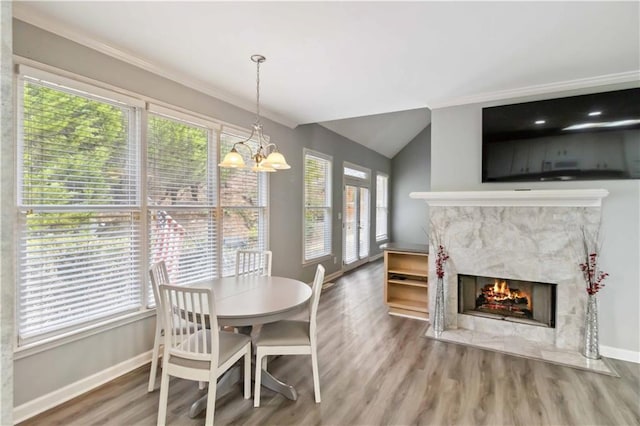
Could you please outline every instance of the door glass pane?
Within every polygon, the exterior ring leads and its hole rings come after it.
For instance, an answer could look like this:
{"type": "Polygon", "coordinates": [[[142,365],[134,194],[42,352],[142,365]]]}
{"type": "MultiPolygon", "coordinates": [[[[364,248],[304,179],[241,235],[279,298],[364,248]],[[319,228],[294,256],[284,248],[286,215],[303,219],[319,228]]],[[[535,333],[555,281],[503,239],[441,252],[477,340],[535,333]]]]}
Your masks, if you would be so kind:
{"type": "Polygon", "coordinates": [[[357,260],[357,188],[353,186],[345,185],[345,204],[344,221],[345,242],[344,261],[347,265],[357,260]]]}
{"type": "Polygon", "coordinates": [[[369,253],[369,188],[359,188],[360,193],[359,202],[359,258],[362,259],[368,257],[369,253]]]}

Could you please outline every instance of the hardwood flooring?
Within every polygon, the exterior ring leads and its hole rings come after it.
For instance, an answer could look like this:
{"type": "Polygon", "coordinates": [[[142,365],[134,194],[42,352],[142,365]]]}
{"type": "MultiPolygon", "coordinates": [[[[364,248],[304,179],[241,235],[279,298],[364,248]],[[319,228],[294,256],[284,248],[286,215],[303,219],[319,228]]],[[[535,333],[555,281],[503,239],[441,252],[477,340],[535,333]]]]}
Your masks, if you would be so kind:
{"type": "MultiPolygon", "coordinates": [[[[382,262],[374,262],[342,277],[322,294],[318,316],[319,342],[319,362],[322,403],[314,403],[310,356],[280,357],[270,363],[270,370],[282,380],[295,386],[299,394],[298,401],[291,401],[263,388],[260,408],[254,408],[251,400],[243,400],[239,386],[216,402],[215,424],[282,425],[399,425],[403,424],[446,425],[640,425],[640,365],[610,360],[622,377],[618,378],[547,363],[424,338],[425,322],[387,315],[383,301],[382,262]]],[[[146,391],[149,367],[145,366],[93,391],[27,421],[22,425],[154,425],[157,419],[158,390],[152,393],[146,391]]],[[[178,425],[204,425],[204,413],[194,420],[188,417],[188,407],[201,393],[194,382],[171,379],[167,423],[178,425]]]]}

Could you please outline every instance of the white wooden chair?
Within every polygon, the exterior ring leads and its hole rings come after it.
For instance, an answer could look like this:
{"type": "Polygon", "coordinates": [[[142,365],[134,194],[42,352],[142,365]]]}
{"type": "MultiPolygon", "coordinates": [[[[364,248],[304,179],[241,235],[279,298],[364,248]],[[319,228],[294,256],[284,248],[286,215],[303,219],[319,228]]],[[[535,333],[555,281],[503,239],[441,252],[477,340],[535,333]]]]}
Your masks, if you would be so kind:
{"type": "Polygon", "coordinates": [[[249,276],[253,275],[266,276],[271,276],[272,252],[267,250],[266,251],[256,250],[238,250],[236,253],[236,263],[235,276],[249,276]]]}
{"type": "Polygon", "coordinates": [[[150,375],[149,377],[148,392],[152,392],[154,390],[161,345],[162,345],[162,337],[164,333],[163,316],[160,307],[160,299],[159,286],[165,284],[169,284],[170,282],[165,262],[164,261],[160,261],[153,264],[149,270],[149,275],[156,305],[156,323],[150,375]]]}
{"type": "Polygon", "coordinates": [[[194,288],[166,285],[161,285],[160,290],[165,324],[171,325],[174,333],[165,333],[163,363],[158,414],[158,425],[165,425],[170,376],[209,383],[205,424],[213,425],[216,396],[216,385],[217,379],[244,356],[244,398],[249,400],[251,391],[251,339],[248,335],[219,331],[214,302],[213,290],[209,288],[194,288]],[[195,324],[195,328],[188,325],[195,324]]]}
{"type": "Polygon", "coordinates": [[[267,371],[267,360],[269,355],[311,355],[315,399],[316,403],[321,402],[317,353],[316,319],[318,307],[325,271],[324,266],[318,265],[314,279],[309,307],[309,317],[308,321],[283,320],[263,325],[259,335],[255,340],[256,352],[256,364],[254,398],[254,407],[260,407],[261,368],[267,371]]]}

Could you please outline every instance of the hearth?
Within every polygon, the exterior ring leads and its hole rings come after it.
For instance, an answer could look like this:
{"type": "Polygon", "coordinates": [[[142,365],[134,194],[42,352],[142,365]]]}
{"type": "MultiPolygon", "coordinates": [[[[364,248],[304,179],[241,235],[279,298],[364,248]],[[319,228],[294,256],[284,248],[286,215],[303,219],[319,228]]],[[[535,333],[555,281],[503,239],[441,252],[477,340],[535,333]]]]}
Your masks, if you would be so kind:
{"type": "Polygon", "coordinates": [[[466,314],[546,327],[555,328],[556,298],[556,284],[501,278],[458,274],[458,313],[466,314]]]}

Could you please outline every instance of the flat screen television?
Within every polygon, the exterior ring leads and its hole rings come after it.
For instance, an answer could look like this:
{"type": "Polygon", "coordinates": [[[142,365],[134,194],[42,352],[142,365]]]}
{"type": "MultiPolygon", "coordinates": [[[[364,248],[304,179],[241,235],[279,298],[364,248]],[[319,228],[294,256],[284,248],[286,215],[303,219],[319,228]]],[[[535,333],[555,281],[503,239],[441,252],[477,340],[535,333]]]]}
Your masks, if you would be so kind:
{"type": "Polygon", "coordinates": [[[581,180],[640,179],[640,88],[622,90],[483,108],[482,115],[482,182],[519,182],[581,180]]]}

